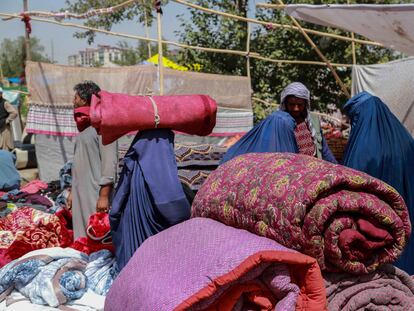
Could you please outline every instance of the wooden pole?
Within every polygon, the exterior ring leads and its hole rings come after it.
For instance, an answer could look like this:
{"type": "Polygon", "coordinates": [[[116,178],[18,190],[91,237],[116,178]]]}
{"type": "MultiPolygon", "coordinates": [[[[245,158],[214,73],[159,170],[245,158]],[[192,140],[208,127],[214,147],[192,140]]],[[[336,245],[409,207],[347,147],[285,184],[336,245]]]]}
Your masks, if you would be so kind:
{"type": "MultiPolygon", "coordinates": [[[[183,0],[171,0],[174,2],[193,8],[209,13],[246,22],[262,25],[268,27],[291,29],[299,31],[299,28],[295,26],[275,23],[266,21],[262,21],[255,19],[240,16],[228,13],[218,11],[206,8],[195,4],[189,3],[183,0]]],[[[305,28],[301,28],[307,33],[322,36],[333,38],[340,40],[347,41],[352,41],[352,38],[335,34],[323,32],[305,28]]],[[[363,44],[373,45],[382,47],[383,45],[377,42],[370,41],[358,39],[354,39],[354,41],[363,44]]]]}
{"type": "MultiPolygon", "coordinates": [[[[250,63],[250,28],[250,23],[247,23],[247,35],[246,52],[246,64],[247,76],[249,79],[250,82],[251,80],[250,63]]],[[[251,82],[250,83],[251,85],[251,82]]]]}
{"type": "Polygon", "coordinates": [[[158,76],[159,82],[159,94],[163,96],[164,90],[164,77],[163,62],[162,57],[163,59],[162,42],[162,31],[161,26],[162,28],[161,19],[161,13],[157,11],[157,19],[158,47],[158,72],[159,78],[158,76]]]}
{"type": "MultiPolygon", "coordinates": [[[[30,61],[31,59],[30,39],[30,38],[29,34],[25,26],[25,45],[26,57],[26,61],[30,61]]],[[[23,11],[26,12],[28,11],[28,0],[23,0],[23,11]]]]}
{"type": "MultiPolygon", "coordinates": [[[[92,27],[83,26],[78,24],[61,22],[57,21],[40,18],[32,17],[32,20],[40,22],[49,23],[65,27],[71,27],[75,28],[88,30],[109,35],[132,39],[140,40],[148,42],[158,43],[158,40],[141,36],[133,35],[122,33],[114,32],[92,27]]],[[[231,50],[219,49],[188,45],[175,42],[171,41],[162,40],[162,44],[171,45],[182,48],[186,49],[190,49],[204,51],[209,52],[229,54],[233,55],[246,56],[246,51],[231,50]]],[[[250,58],[253,58],[269,62],[284,64],[297,64],[311,65],[326,66],[326,62],[316,61],[290,60],[276,59],[261,56],[259,53],[254,52],[250,52],[250,58]]],[[[8,20],[13,19],[20,19],[21,17],[15,14],[1,13],[0,12],[0,16],[7,17],[8,20]]],[[[352,67],[352,64],[336,63],[331,63],[332,66],[337,67],[352,67]]]]}
{"type": "MultiPolygon", "coordinates": [[[[144,17],[145,29],[146,37],[149,38],[148,22],[147,15],[147,11],[145,8],[144,17]]],[[[148,54],[148,58],[150,58],[152,57],[151,46],[151,42],[149,41],[147,42],[148,54]]]]}
{"type": "MultiPolygon", "coordinates": [[[[353,65],[356,65],[356,56],[355,41],[353,41],[351,42],[352,54],[352,61],[353,65]]],[[[354,32],[351,32],[351,38],[354,39],[355,39],[355,37],[354,32]]],[[[349,5],[350,4],[350,0],[347,0],[347,4],[349,5]]]]}
{"type": "MultiPolygon", "coordinates": [[[[299,28],[300,31],[308,42],[316,52],[318,55],[326,64],[331,71],[337,83],[338,83],[342,90],[345,95],[349,98],[351,98],[351,96],[348,90],[342,81],[329,61],[315,44],[312,40],[304,30],[295,18],[289,15],[290,18],[295,25],[295,26],[299,28]]],[[[281,5],[285,5],[284,4],[282,0],[278,0],[278,1],[281,5]]]]}

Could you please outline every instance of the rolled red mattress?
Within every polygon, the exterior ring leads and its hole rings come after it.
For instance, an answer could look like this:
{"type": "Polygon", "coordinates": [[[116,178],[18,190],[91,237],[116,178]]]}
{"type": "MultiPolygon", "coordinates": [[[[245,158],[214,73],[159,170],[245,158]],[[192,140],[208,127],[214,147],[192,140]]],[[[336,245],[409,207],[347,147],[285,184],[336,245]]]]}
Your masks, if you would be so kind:
{"type": "Polygon", "coordinates": [[[205,136],[211,133],[215,125],[216,121],[217,104],[212,98],[206,95],[185,95],[163,96],[130,96],[130,95],[101,91],[98,96],[93,96],[92,98],[90,115],[92,126],[95,127],[102,136],[103,144],[109,144],[125,134],[133,131],[157,128],[168,128],[177,131],[193,135],[205,136]]]}
{"type": "Polygon", "coordinates": [[[395,189],[380,180],[358,171],[311,157],[297,154],[283,153],[253,153],[240,156],[222,165],[209,176],[198,192],[192,206],[192,217],[205,217],[214,219],[234,227],[241,228],[272,239],[287,247],[294,249],[317,259],[322,270],[331,271],[344,271],[356,274],[365,274],[376,270],[378,266],[395,261],[405,246],[411,230],[411,226],[406,205],[395,189]]]}

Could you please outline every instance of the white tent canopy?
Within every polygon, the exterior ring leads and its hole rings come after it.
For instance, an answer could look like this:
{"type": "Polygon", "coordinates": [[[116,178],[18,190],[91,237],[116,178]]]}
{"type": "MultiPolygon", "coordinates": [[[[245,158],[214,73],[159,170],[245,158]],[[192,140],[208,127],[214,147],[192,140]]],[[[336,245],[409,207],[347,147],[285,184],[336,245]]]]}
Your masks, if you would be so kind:
{"type": "Polygon", "coordinates": [[[351,32],[357,33],[382,44],[386,47],[402,52],[408,55],[414,56],[414,4],[390,5],[370,5],[357,4],[353,5],[288,5],[284,8],[286,13],[295,18],[319,25],[332,27],[342,29],[351,32]]]}

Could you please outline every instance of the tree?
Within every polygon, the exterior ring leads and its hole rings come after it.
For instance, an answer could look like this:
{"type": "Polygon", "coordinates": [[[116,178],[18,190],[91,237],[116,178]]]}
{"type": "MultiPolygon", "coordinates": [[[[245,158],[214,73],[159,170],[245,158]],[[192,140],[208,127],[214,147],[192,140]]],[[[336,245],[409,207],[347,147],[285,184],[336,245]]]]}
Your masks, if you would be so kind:
{"type": "MultiPolygon", "coordinates": [[[[208,47],[222,49],[245,50],[247,38],[247,27],[246,23],[203,12],[189,7],[191,17],[191,21],[186,21],[182,16],[178,16],[181,22],[181,29],[176,32],[179,36],[181,42],[190,45],[208,47]]],[[[179,62],[193,64],[193,63],[202,64],[204,72],[241,75],[246,75],[246,60],[241,56],[219,53],[215,53],[193,50],[181,50],[178,57],[179,62]]],[[[246,16],[247,12],[247,1],[197,0],[196,3],[201,6],[242,16],[246,16]]]]}
{"type": "MultiPolygon", "coordinates": [[[[289,82],[300,81],[307,85],[313,96],[312,107],[323,111],[328,103],[335,103],[339,108],[346,99],[328,68],[323,66],[297,65],[283,65],[251,59],[252,88],[256,97],[272,102],[278,102],[278,96],[282,90],[289,82]]],[[[189,8],[191,20],[187,21],[182,20],[180,35],[180,40],[188,44],[227,49],[246,50],[246,24],[189,8]]],[[[306,60],[320,60],[301,33],[293,30],[281,29],[274,30],[259,26],[253,32],[251,38],[251,51],[255,51],[264,56],[277,59],[306,60]]],[[[184,62],[191,61],[204,64],[204,71],[209,72],[245,75],[246,62],[243,57],[190,51],[183,51],[180,56],[184,62]]],[[[315,43],[331,62],[352,63],[351,44],[346,42],[318,36],[311,36],[315,43]]],[[[357,60],[359,64],[370,64],[388,61],[396,58],[400,55],[387,49],[356,44],[357,60]]],[[[202,0],[195,0],[199,5],[234,14],[246,16],[248,7],[247,1],[240,2],[229,0],[212,1],[202,0]]],[[[290,18],[279,10],[257,10],[256,18],[277,23],[290,24],[290,18]]],[[[269,113],[271,109],[260,103],[253,106],[257,122],[269,113]]],[[[350,69],[338,68],[338,74],[347,85],[351,84],[350,69]]],[[[325,27],[300,22],[303,27],[324,31],[329,30],[325,27]]],[[[358,1],[358,3],[398,3],[402,1],[389,0],[387,1],[358,1]]],[[[323,1],[301,0],[300,3],[321,4],[323,1]]],[[[330,32],[345,35],[350,35],[337,29],[329,29],[330,32]]],[[[344,1],[324,1],[323,3],[344,3],[344,1]]]]}
{"type": "MultiPolygon", "coordinates": [[[[114,61],[117,65],[124,66],[135,65],[150,58],[148,51],[148,46],[147,42],[141,41],[138,42],[135,48],[129,44],[125,41],[121,41],[116,45],[122,50],[120,60],[114,61]]],[[[151,43],[151,56],[152,56],[158,53],[158,45],[151,43]]],[[[167,46],[163,45],[163,55],[169,58],[169,52],[167,46]]]]}
{"type": "MultiPolygon", "coordinates": [[[[4,39],[1,44],[1,48],[0,61],[2,68],[4,76],[13,77],[19,77],[23,75],[25,66],[26,54],[24,42],[25,42],[25,38],[21,36],[14,40],[8,39],[4,39]]],[[[45,48],[40,44],[39,39],[35,37],[31,37],[30,40],[31,53],[31,57],[32,61],[51,62],[49,58],[44,53],[45,48]]]]}
{"type": "MultiPolygon", "coordinates": [[[[138,16],[138,22],[143,24],[146,22],[149,28],[151,26],[154,18],[153,0],[137,0],[135,4],[128,6],[121,10],[108,14],[99,15],[89,18],[83,25],[95,28],[103,28],[106,30],[111,30],[112,26],[120,23],[125,20],[135,20],[138,16]]],[[[92,9],[98,9],[112,7],[126,1],[124,0],[66,0],[67,8],[61,10],[63,11],[68,10],[68,11],[80,14],[92,9]]],[[[85,32],[76,32],[74,36],[78,38],[86,38],[89,44],[93,43],[96,34],[92,31],[87,31],[85,32]]],[[[163,5],[167,3],[167,1],[163,1],[163,5]]]]}

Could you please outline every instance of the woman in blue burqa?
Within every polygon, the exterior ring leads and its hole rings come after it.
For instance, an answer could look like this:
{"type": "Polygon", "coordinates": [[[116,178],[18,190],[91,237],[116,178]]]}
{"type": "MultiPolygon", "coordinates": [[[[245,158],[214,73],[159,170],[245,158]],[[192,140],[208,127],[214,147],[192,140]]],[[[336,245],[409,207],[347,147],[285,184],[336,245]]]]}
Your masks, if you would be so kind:
{"type": "Polygon", "coordinates": [[[281,92],[280,110],[274,112],[247,133],[227,151],[221,162],[224,163],[241,154],[257,152],[282,152],[299,153],[323,159],[333,163],[337,162],[330,150],[322,133],[318,117],[310,113],[310,93],[306,86],[299,82],[292,82],[281,92]]]}
{"type": "Polygon", "coordinates": [[[125,266],[136,250],[146,239],[155,234],[190,217],[190,206],[179,180],[173,144],[175,134],[169,129],[155,129],[138,132],[124,158],[124,165],[116,191],[113,198],[111,210],[109,214],[116,259],[119,271],[125,266]]]}
{"type": "MultiPolygon", "coordinates": [[[[404,199],[408,209],[411,223],[414,224],[414,140],[411,135],[390,110],[379,98],[372,95],[367,92],[362,92],[349,100],[343,107],[351,122],[351,130],[349,139],[344,156],[344,165],[367,173],[372,176],[380,179],[392,186],[399,192],[404,199]]],[[[409,242],[401,257],[400,257],[395,265],[404,270],[412,276],[414,273],[414,240],[412,234],[409,242]]]]}

